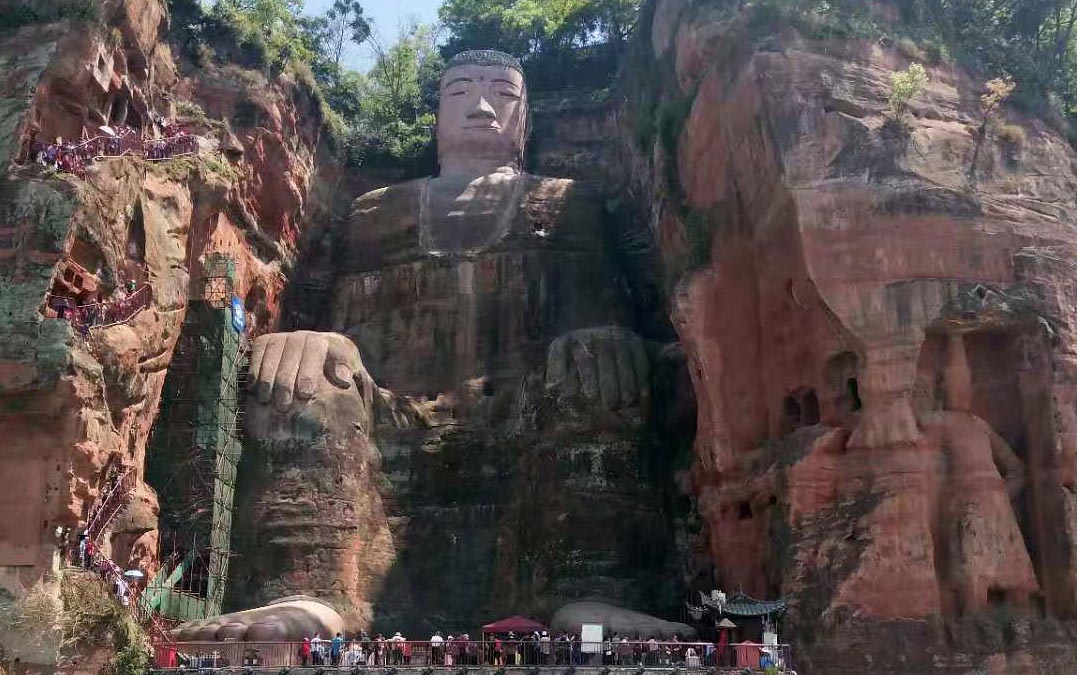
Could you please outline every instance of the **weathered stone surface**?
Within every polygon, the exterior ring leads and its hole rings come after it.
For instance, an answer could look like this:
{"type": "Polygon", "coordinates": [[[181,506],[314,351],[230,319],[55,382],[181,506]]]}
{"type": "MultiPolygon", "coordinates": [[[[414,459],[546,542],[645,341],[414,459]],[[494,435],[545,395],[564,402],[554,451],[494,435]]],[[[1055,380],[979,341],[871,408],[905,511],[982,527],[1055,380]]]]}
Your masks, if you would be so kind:
{"type": "Polygon", "coordinates": [[[690,626],[682,623],[667,621],[656,617],[600,602],[591,601],[571,603],[560,608],[555,612],[550,622],[550,628],[556,632],[564,631],[580,635],[582,623],[597,623],[603,625],[605,630],[612,634],[633,639],[642,639],[655,638],[661,641],[668,641],[674,637],[683,640],[694,640],[697,636],[696,631],[690,626]]]}
{"type": "Polygon", "coordinates": [[[271,602],[262,607],[210,617],[206,619],[182,624],[171,632],[177,641],[217,641],[232,640],[256,642],[298,641],[318,635],[328,640],[343,630],[342,617],[328,604],[318,599],[306,596],[288,596],[271,602]]]}
{"type": "MultiPolygon", "coordinates": [[[[856,620],[861,640],[891,642],[895,620],[965,622],[994,611],[1045,612],[1072,625],[1074,618],[1075,388],[1075,162],[1069,144],[1042,122],[1006,108],[1003,118],[1024,127],[1028,138],[1019,157],[977,133],[979,83],[958,67],[928,67],[931,83],[899,125],[886,119],[890,72],[907,67],[906,58],[877,44],[809,41],[782,27],[756,44],[739,12],[722,14],[704,5],[684,12],[676,30],[674,66],[662,60],[628,78],[631,89],[666,98],[627,112],[629,137],[642,126],[635,116],[679,105],[685,109],[639,160],[636,193],[657,194],[648,211],[675,287],[672,318],[687,350],[698,406],[694,481],[721,586],[760,595],[785,594],[793,608],[789,621],[803,643],[800,664],[826,673],[842,667],[841,648],[856,620]]],[[[928,651],[917,658],[915,646],[873,656],[875,664],[920,673],[933,659],[969,649],[969,668],[978,668],[994,651],[987,639],[955,640],[924,633],[928,651]]],[[[1043,630],[1030,644],[1036,664],[1047,657],[1036,645],[1057,639],[1043,630]]]]}
{"type": "MultiPolygon", "coordinates": [[[[252,405],[246,421],[248,433],[237,505],[235,547],[246,556],[232,592],[246,604],[261,604],[297,588],[337,605],[351,626],[371,622],[371,597],[393,561],[394,549],[378,485],[381,479],[379,454],[371,438],[377,392],[353,344],[343,336],[301,331],[289,334],[289,340],[302,342],[305,353],[331,353],[324,376],[322,357],[314,364],[315,371],[298,373],[294,399],[289,384],[255,390],[254,394],[263,405],[252,405]]],[[[269,335],[255,341],[252,357],[252,381],[259,381],[258,371],[274,348],[269,335]]]]}
{"type": "MultiPolygon", "coordinates": [[[[164,38],[168,13],[159,0],[115,0],[103,5],[104,25],[36,25],[5,34],[0,41],[0,154],[5,168],[0,187],[0,431],[9,439],[0,450],[0,477],[9,487],[0,498],[0,589],[17,597],[42,585],[76,546],[75,538],[115,467],[134,467],[137,481],[127,506],[102,537],[102,549],[120,564],[153,574],[158,566],[158,496],[144,482],[147,439],[156,414],[165,375],[205,255],[214,251],[230,255],[238,267],[234,293],[250,298],[257,331],[276,320],[283,256],[289,253],[306,201],[257,199],[263,188],[289,195],[276,181],[283,180],[305,192],[314,164],[319,122],[308,115],[310,102],[297,84],[282,80],[264,83],[260,89],[282,115],[310,126],[276,125],[261,147],[283,148],[264,161],[241,164],[241,172],[211,151],[217,139],[204,139],[210,154],[155,164],[132,158],[99,162],[82,179],[10,162],[25,159],[32,140],[78,139],[84,129],[94,135],[101,124],[147,125],[150,112],[171,116],[171,101],[199,94],[177,86],[176,64],[164,38]],[[124,280],[134,277],[151,285],[151,305],[125,324],[93,329],[85,339],[65,321],[48,317],[47,295],[71,260],[88,269],[103,300],[118,300],[124,280]],[[251,222],[285,223],[262,233],[251,222]]],[[[31,662],[51,655],[17,651],[7,653],[31,662]]],[[[243,136],[251,128],[233,119],[233,129],[243,136]]]]}
{"type": "MultiPolygon", "coordinates": [[[[439,121],[441,175],[369,192],[356,199],[350,215],[305,265],[331,264],[333,271],[318,282],[329,297],[289,315],[310,317],[308,328],[334,329],[317,340],[353,340],[374,380],[389,391],[376,400],[374,438],[378,444],[382,470],[367,494],[351,492],[343,504],[364,518],[382,519],[369,505],[381,502],[393,543],[331,557],[355,559],[359,568],[377,571],[369,585],[361,572],[343,569],[339,575],[297,574],[284,580],[294,592],[318,593],[327,579],[358,594],[339,597],[347,622],[416,634],[483,623],[507,611],[544,615],[566,602],[596,595],[648,610],[671,611],[681,594],[682,576],[672,573],[677,525],[674,472],[679,442],[659,434],[661,415],[653,416],[651,396],[677,401],[678,377],[662,381],[671,389],[656,394],[656,346],[636,335],[634,305],[621,241],[607,222],[602,200],[579,182],[520,173],[524,124],[519,71],[508,66],[471,64],[450,67],[442,86],[462,89],[462,98],[441,99],[439,121]],[[499,86],[511,86],[498,100],[482,98],[499,86]],[[669,583],[649,581],[664,574],[669,583]]],[[[324,357],[296,341],[295,334],[272,334],[256,377],[258,393],[297,381],[297,363],[322,365],[324,357]]],[[[245,488],[257,504],[288,491],[288,475],[325,454],[320,445],[272,460],[287,469],[245,488]]],[[[320,499],[329,490],[318,488],[310,517],[343,524],[338,544],[350,541],[358,527],[351,519],[339,520],[320,499]]],[[[235,574],[256,590],[276,582],[247,554],[240,556],[235,574]]],[[[302,558],[309,543],[301,539],[283,542],[282,558],[302,558]]],[[[320,472],[328,485],[343,484],[348,461],[320,472]]],[[[323,443],[332,449],[349,431],[327,424],[323,443]]],[[[266,394],[253,401],[281,427],[290,413],[270,411],[266,394]]],[[[290,522],[287,512],[267,513],[266,528],[282,529],[290,522]]],[[[249,430],[258,438],[266,425],[249,415],[249,430]]],[[[261,539],[253,533],[247,552],[261,539]]]]}

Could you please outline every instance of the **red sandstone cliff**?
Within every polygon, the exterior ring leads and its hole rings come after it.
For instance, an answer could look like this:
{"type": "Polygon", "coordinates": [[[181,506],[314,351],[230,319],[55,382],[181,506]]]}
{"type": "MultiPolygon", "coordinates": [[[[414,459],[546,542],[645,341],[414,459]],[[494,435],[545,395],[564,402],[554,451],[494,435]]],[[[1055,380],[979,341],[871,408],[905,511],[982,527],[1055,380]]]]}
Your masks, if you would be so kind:
{"type": "MultiPolygon", "coordinates": [[[[287,74],[271,81],[257,73],[212,65],[185,75],[166,41],[168,15],[160,0],[113,0],[104,4],[102,26],[60,24],[28,26],[0,38],[0,54],[21,55],[0,65],[0,162],[0,336],[0,482],[0,587],[14,602],[41,585],[51,586],[115,467],[135,471],[135,489],[125,509],[101,537],[102,549],[122,566],[138,566],[151,576],[157,567],[157,497],[143,482],[147,440],[158,409],[164,380],[190,299],[198,297],[202,263],[210,253],[225,253],[237,263],[233,293],[244,299],[260,333],[276,320],[279,292],[307,211],[323,126],[311,91],[287,74]],[[151,128],[151,113],[176,118],[200,138],[200,155],[156,163],[133,157],[96,162],[83,177],[50,173],[25,160],[30,140],[75,139],[106,124],[151,128]],[[90,330],[86,338],[49,310],[48,293],[76,294],[80,302],[120,299],[125,279],[149,284],[149,305],[128,322],[90,330]]],[[[4,633],[9,656],[47,663],[53,654],[20,649],[14,635],[4,633]]]]}
{"type": "Polygon", "coordinates": [[[629,82],[624,121],[639,179],[634,187],[643,200],[674,285],[671,315],[689,355],[699,413],[694,482],[718,577],[725,590],[787,597],[804,667],[835,673],[854,664],[914,673],[940,667],[1034,673],[1035,663],[1076,663],[1068,637],[1075,629],[1075,322],[1076,168],[1073,148],[1047,124],[1006,107],[1001,119],[1024,128],[1021,147],[979,133],[981,80],[953,65],[928,66],[930,81],[899,124],[887,118],[890,75],[911,61],[877,42],[814,42],[781,25],[755,34],[746,15],[676,0],[655,3],[629,82]]]}

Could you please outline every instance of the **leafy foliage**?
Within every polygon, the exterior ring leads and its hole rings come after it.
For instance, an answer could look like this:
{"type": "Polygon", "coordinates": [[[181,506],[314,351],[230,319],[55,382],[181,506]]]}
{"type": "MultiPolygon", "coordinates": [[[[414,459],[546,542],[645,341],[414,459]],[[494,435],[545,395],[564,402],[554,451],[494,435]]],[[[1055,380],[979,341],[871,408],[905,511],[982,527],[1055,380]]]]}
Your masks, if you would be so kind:
{"type": "Polygon", "coordinates": [[[400,167],[408,177],[431,173],[435,167],[434,131],[439,79],[443,66],[441,55],[435,47],[435,34],[431,26],[413,25],[401,31],[396,42],[387,46],[376,40],[371,40],[378,58],[367,76],[351,75],[349,92],[356,96],[349,103],[347,120],[351,128],[347,142],[346,163],[351,166],[400,167]]]}
{"type": "Polygon", "coordinates": [[[170,0],[174,38],[184,49],[185,54],[199,66],[208,58],[274,74],[280,73],[291,61],[310,62],[316,57],[304,38],[300,14],[303,4],[302,0],[218,0],[206,11],[198,0],[170,0]]]}
{"type": "Polygon", "coordinates": [[[1049,102],[1069,120],[1076,115],[1076,0],[911,0],[900,5],[906,27],[917,35],[935,38],[949,45],[951,51],[964,63],[990,75],[1010,75],[1017,85],[1017,103],[1036,109],[1047,107],[1047,93],[1054,99],[1049,102]]]}
{"type": "Polygon", "coordinates": [[[925,87],[929,80],[924,67],[918,63],[913,63],[904,71],[893,73],[892,78],[892,86],[888,101],[891,110],[895,118],[899,119],[903,114],[910,99],[916,95],[925,87]]]}
{"type": "Polygon", "coordinates": [[[980,106],[983,112],[984,116],[988,116],[995,112],[1006,99],[1011,95],[1015,88],[1015,84],[1010,77],[1006,76],[1005,78],[995,78],[985,83],[986,93],[980,96],[980,106]]]}
{"type": "Polygon", "coordinates": [[[371,35],[371,26],[364,14],[360,3],[356,0],[336,0],[325,18],[335,68],[340,72],[341,58],[348,40],[360,45],[371,35]]]}
{"type": "Polygon", "coordinates": [[[492,48],[508,52],[521,59],[529,78],[531,90],[538,91],[585,85],[592,87],[604,86],[613,74],[623,47],[635,24],[641,0],[445,0],[439,11],[439,18],[450,33],[442,53],[449,56],[465,49],[492,48]]]}
{"type": "Polygon", "coordinates": [[[96,22],[100,17],[100,4],[94,0],[15,0],[3,4],[0,10],[0,30],[15,29],[29,24],[46,23],[67,20],[79,22],[96,22]]]}

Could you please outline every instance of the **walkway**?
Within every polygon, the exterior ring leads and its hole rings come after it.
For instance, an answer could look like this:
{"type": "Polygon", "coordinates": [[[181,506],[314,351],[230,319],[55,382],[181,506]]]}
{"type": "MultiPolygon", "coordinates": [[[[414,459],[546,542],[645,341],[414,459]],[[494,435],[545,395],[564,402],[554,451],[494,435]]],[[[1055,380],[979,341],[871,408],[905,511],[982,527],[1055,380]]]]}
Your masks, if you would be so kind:
{"type": "Polygon", "coordinates": [[[71,298],[49,294],[46,301],[48,307],[56,312],[57,318],[67,319],[82,335],[87,336],[90,328],[104,328],[128,322],[137,314],[151,305],[152,297],[150,285],[146,283],[120,300],[101,302],[75,306],[71,306],[71,298]]]}
{"type": "Polygon", "coordinates": [[[150,161],[161,161],[177,157],[197,154],[199,149],[197,136],[183,132],[161,139],[144,139],[133,130],[116,136],[98,136],[78,143],[66,142],[58,144],[35,143],[31,150],[29,159],[61,172],[84,176],[86,167],[99,160],[129,156],[140,157],[150,161]]]}
{"type": "MultiPolygon", "coordinates": [[[[89,570],[96,573],[109,587],[110,591],[132,614],[137,623],[146,629],[156,650],[172,643],[168,626],[151,608],[145,596],[137,591],[131,592],[131,580],[124,576],[124,570],[111,559],[100,552],[99,541],[118,516],[130,502],[137,485],[137,477],[134,467],[126,467],[115,476],[101,493],[92,507],[84,533],[88,541],[92,543],[92,553],[88,561],[76,560],[76,564],[89,570]]],[[[80,556],[77,548],[75,555],[80,556]]]]}
{"type": "Polygon", "coordinates": [[[301,657],[301,641],[256,642],[236,641],[214,642],[173,642],[165,649],[156,649],[154,665],[159,668],[191,667],[212,668],[244,667],[279,668],[339,668],[370,667],[425,670],[430,668],[471,669],[512,667],[529,668],[589,668],[702,671],[729,668],[761,669],[763,656],[772,663],[791,668],[790,645],[768,645],[746,642],[728,645],[720,652],[715,644],[698,642],[666,642],[650,641],[589,643],[562,641],[539,642],[523,640],[454,641],[434,648],[429,641],[360,640],[347,641],[339,658],[331,658],[327,641],[319,642],[310,658],[301,657]]]}

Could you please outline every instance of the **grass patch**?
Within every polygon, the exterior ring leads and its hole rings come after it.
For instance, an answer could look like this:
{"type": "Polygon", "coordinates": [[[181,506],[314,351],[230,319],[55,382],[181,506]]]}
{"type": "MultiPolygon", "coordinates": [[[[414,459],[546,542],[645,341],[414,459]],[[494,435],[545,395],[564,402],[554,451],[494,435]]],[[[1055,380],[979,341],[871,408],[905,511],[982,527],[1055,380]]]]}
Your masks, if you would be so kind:
{"type": "Polygon", "coordinates": [[[231,182],[237,182],[240,178],[240,174],[228,161],[224,159],[217,153],[207,153],[199,155],[199,160],[206,170],[223,178],[231,182]]]}
{"type": "Polygon", "coordinates": [[[1026,133],[1022,126],[1011,124],[1000,124],[994,131],[995,137],[1003,144],[1017,148],[1023,145],[1026,140],[1026,133]]]}
{"type": "Polygon", "coordinates": [[[896,48],[905,56],[913,61],[926,62],[929,60],[927,53],[920,48],[911,38],[903,37],[896,41],[896,48]]]}
{"type": "Polygon", "coordinates": [[[209,126],[210,121],[203,108],[197,102],[186,100],[178,100],[175,107],[177,116],[198,124],[209,126]]]}

